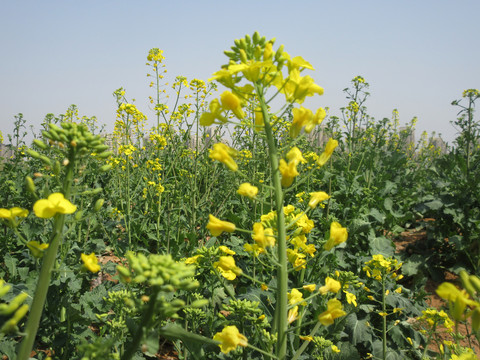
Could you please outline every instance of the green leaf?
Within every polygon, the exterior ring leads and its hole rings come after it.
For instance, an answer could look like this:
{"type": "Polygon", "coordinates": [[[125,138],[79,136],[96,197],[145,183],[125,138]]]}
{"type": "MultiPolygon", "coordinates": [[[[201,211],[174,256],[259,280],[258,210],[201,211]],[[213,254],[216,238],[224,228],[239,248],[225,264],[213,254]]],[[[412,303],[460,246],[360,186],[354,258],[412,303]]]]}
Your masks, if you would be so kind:
{"type": "Polygon", "coordinates": [[[371,254],[380,254],[386,257],[393,256],[395,251],[395,248],[391,240],[388,239],[382,236],[383,237],[377,237],[370,241],[370,246],[371,254]]]}
{"type": "Polygon", "coordinates": [[[443,203],[439,200],[435,200],[427,202],[424,205],[431,210],[439,210],[443,205],[443,203]]]}
{"type": "Polygon", "coordinates": [[[18,260],[9,254],[7,253],[4,257],[4,261],[6,268],[7,266],[8,271],[10,274],[12,279],[16,277],[17,275],[17,268],[16,266],[18,262],[18,260]]]}
{"type": "Polygon", "coordinates": [[[405,276],[414,276],[420,271],[422,264],[426,261],[423,257],[418,254],[412,254],[414,255],[410,256],[408,260],[403,263],[402,268],[402,274],[405,276]]]}
{"type": "Polygon", "coordinates": [[[351,335],[351,342],[355,345],[359,343],[370,343],[372,340],[372,330],[367,325],[367,319],[358,320],[356,313],[351,313],[346,319],[346,325],[351,335]]]}
{"type": "Polygon", "coordinates": [[[373,218],[377,223],[382,224],[384,223],[385,219],[385,215],[381,213],[378,209],[374,208],[372,208],[369,213],[369,217],[373,218]]]}
{"type": "Polygon", "coordinates": [[[169,323],[159,329],[158,331],[160,335],[170,340],[176,340],[178,339],[182,341],[195,359],[204,359],[204,350],[201,348],[206,345],[208,347],[218,347],[217,342],[212,339],[196,334],[190,332],[178,325],[169,323]]]}

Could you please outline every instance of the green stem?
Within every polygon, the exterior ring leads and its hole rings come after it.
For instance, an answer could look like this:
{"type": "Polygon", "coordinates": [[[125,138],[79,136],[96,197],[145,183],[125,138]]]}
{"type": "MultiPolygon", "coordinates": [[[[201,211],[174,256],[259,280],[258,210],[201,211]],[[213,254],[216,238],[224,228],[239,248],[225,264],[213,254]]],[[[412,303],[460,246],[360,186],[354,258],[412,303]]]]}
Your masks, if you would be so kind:
{"type": "Polygon", "coordinates": [[[152,318],[153,318],[156,300],[158,294],[158,290],[154,290],[150,297],[150,301],[147,310],[143,314],[142,318],[139,324],[139,327],[135,334],[133,339],[126,350],[121,358],[122,360],[126,360],[131,359],[137,350],[144,335],[144,329],[148,329],[150,323],[152,318]]]}
{"type": "Polygon", "coordinates": [[[386,360],[387,344],[387,318],[385,314],[386,312],[385,285],[385,280],[386,279],[382,278],[382,308],[383,316],[382,314],[383,322],[382,336],[383,348],[383,360],[386,360]]]}
{"type": "Polygon", "coordinates": [[[272,174],[272,180],[274,189],[275,203],[275,207],[277,214],[277,228],[278,234],[277,241],[278,257],[277,278],[277,297],[275,319],[277,337],[276,352],[277,359],[286,359],[287,345],[287,330],[288,326],[287,313],[288,274],[287,267],[286,241],[285,218],[283,210],[283,194],[279,169],[279,162],[272,129],[268,112],[263,93],[260,89],[258,84],[255,84],[256,92],[259,96],[259,100],[263,115],[266,135],[268,147],[268,151],[272,174]]]}
{"type": "MultiPolygon", "coordinates": [[[[58,214],[55,216],[54,229],[49,246],[45,253],[35,293],[26,325],[25,332],[26,334],[21,343],[18,355],[18,360],[28,360],[35,341],[36,336],[43,311],[50,283],[51,273],[55,263],[59,246],[63,237],[63,229],[65,221],[65,214],[58,214]]],[[[66,177],[64,183],[64,195],[67,200],[69,198],[71,185],[73,181],[73,175],[75,154],[73,149],[69,156],[71,160],[67,168],[66,177]]]]}

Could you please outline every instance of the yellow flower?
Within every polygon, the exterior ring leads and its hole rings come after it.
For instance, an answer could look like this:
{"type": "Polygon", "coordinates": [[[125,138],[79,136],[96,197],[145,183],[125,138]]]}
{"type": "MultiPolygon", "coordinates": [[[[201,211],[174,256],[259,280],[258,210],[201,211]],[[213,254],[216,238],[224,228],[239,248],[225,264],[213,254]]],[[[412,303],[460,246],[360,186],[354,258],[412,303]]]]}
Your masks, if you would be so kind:
{"type": "Polygon", "coordinates": [[[269,289],[267,285],[263,283],[261,285],[261,290],[263,291],[267,291],[269,289]]]}
{"type": "Polygon", "coordinates": [[[208,229],[209,229],[212,236],[216,236],[216,237],[222,234],[222,232],[231,232],[235,231],[236,225],[230,222],[224,221],[223,221],[210,214],[209,217],[209,221],[206,227],[208,229]]]}
{"type": "Polygon", "coordinates": [[[302,107],[298,108],[293,108],[292,110],[293,118],[292,123],[290,129],[290,135],[292,138],[296,138],[300,133],[302,128],[306,125],[313,116],[312,110],[302,107]]]}
{"type": "Polygon", "coordinates": [[[0,208],[0,218],[9,219],[9,220],[13,220],[17,217],[25,217],[29,214],[28,210],[17,207],[14,207],[10,209],[0,208]]]}
{"type": "Polygon", "coordinates": [[[218,160],[227,166],[230,170],[234,171],[238,171],[238,166],[232,158],[237,155],[237,151],[222,143],[218,143],[213,145],[213,149],[210,150],[209,157],[214,160],[218,160]]]}
{"type": "MultiPolygon", "coordinates": [[[[295,305],[303,301],[303,294],[299,291],[297,289],[293,288],[291,292],[287,294],[289,303],[291,305],[295,305]]],[[[304,302],[300,304],[302,305],[306,305],[306,303],[304,302]]]]}
{"type": "Polygon", "coordinates": [[[221,350],[221,352],[226,354],[234,349],[238,346],[246,347],[248,342],[246,337],[240,333],[236,326],[226,326],[222,331],[215,334],[213,340],[220,342],[219,346],[221,350]]]}
{"type": "Polygon", "coordinates": [[[84,263],[83,267],[87,270],[93,273],[97,273],[101,268],[98,264],[98,260],[95,255],[96,254],[92,252],[89,256],[83,253],[81,255],[81,259],[84,263]]]}
{"type": "Polygon", "coordinates": [[[265,249],[257,244],[250,244],[246,243],[245,245],[244,243],[244,249],[246,252],[250,252],[252,253],[254,257],[258,257],[258,255],[266,251],[265,250],[265,249]]]}
{"type": "Polygon", "coordinates": [[[17,207],[14,207],[10,209],[0,208],[0,219],[4,219],[7,220],[9,225],[15,228],[18,224],[17,218],[20,217],[24,218],[29,214],[28,210],[17,207]]]}
{"type": "Polygon", "coordinates": [[[315,291],[316,287],[316,284],[311,284],[309,285],[304,285],[303,288],[304,289],[310,292],[311,292],[315,291]]]}
{"type": "Polygon", "coordinates": [[[289,309],[287,316],[287,320],[288,324],[290,324],[295,321],[298,317],[298,306],[294,306],[293,308],[289,309]]]}
{"type": "Polygon", "coordinates": [[[220,97],[223,108],[224,108],[233,112],[235,116],[239,119],[243,119],[245,116],[245,114],[242,108],[240,98],[231,92],[227,90],[227,91],[223,92],[220,97]]]}
{"type": "Polygon", "coordinates": [[[220,245],[218,249],[222,252],[228,255],[234,255],[236,254],[235,251],[232,250],[227,247],[222,245],[221,247],[220,245]]]}
{"type": "Polygon", "coordinates": [[[313,341],[313,337],[308,335],[306,336],[301,336],[300,334],[299,338],[304,341],[313,341]]]}
{"type": "Polygon", "coordinates": [[[288,187],[292,184],[295,177],[299,175],[299,174],[296,167],[298,165],[294,162],[289,162],[287,165],[287,163],[284,159],[280,159],[279,166],[279,170],[282,176],[281,181],[281,183],[283,187],[288,187]]]}
{"type": "Polygon", "coordinates": [[[320,203],[330,198],[330,196],[326,193],[322,191],[318,192],[314,192],[310,193],[310,200],[308,204],[309,207],[313,209],[314,208],[320,203]]]}
{"type": "Polygon", "coordinates": [[[202,257],[204,256],[202,255],[198,254],[200,255],[196,255],[185,259],[185,264],[198,264],[198,260],[201,256],[202,257]]]}
{"type": "Polygon", "coordinates": [[[253,231],[254,233],[252,236],[253,239],[260,248],[265,248],[269,246],[272,247],[275,245],[275,238],[273,235],[273,230],[270,228],[264,229],[264,226],[260,223],[254,223],[253,227],[253,231]]]}
{"type": "Polygon", "coordinates": [[[340,349],[337,349],[339,348],[335,345],[331,345],[332,352],[335,353],[340,353],[340,349]]]}
{"type": "Polygon", "coordinates": [[[346,296],[347,303],[352,304],[356,307],[357,307],[356,296],[352,293],[345,291],[343,292],[347,295],[346,296]]]}
{"type": "Polygon", "coordinates": [[[340,301],[336,299],[330,299],[328,302],[326,311],[319,315],[318,319],[320,323],[326,326],[333,324],[335,319],[342,316],[346,315],[346,311],[343,311],[343,307],[340,301]]]}
{"type": "Polygon", "coordinates": [[[326,244],[324,245],[324,249],[328,251],[332,249],[333,247],[342,243],[346,241],[348,237],[348,233],[346,228],[342,227],[338,222],[332,222],[330,229],[330,237],[326,244]]]}
{"type": "Polygon", "coordinates": [[[47,199],[41,199],[37,201],[34,205],[33,209],[36,216],[40,218],[50,218],[54,216],[58,213],[63,214],[71,214],[76,211],[77,207],[64,197],[63,193],[54,193],[49,195],[47,199]]]}
{"type": "Polygon", "coordinates": [[[27,244],[27,246],[35,258],[42,258],[43,256],[44,251],[49,247],[49,244],[43,243],[41,244],[37,241],[29,241],[27,244]]]}
{"type": "Polygon", "coordinates": [[[291,163],[295,163],[295,165],[298,165],[300,163],[307,163],[307,162],[303,156],[301,151],[297,148],[299,147],[293,147],[286,155],[286,157],[290,164],[291,163]]]}
{"type": "Polygon", "coordinates": [[[249,197],[247,198],[253,199],[257,196],[258,192],[258,187],[254,186],[249,183],[242,183],[239,187],[237,191],[238,194],[242,196],[249,197]]]}
{"type": "Polygon", "coordinates": [[[219,261],[214,263],[213,265],[221,274],[223,276],[228,280],[233,280],[237,277],[236,276],[241,274],[242,270],[238,267],[236,266],[234,258],[231,256],[220,256],[219,261]]]}
{"type": "Polygon", "coordinates": [[[199,122],[201,126],[208,126],[212,125],[215,121],[217,119],[219,119],[222,123],[226,123],[228,121],[227,120],[222,114],[223,109],[218,99],[215,99],[210,102],[209,107],[210,112],[204,112],[201,116],[199,120],[199,122]]]}
{"type": "Polygon", "coordinates": [[[317,165],[319,166],[323,166],[330,158],[334,150],[338,145],[338,141],[331,138],[330,138],[327,144],[323,153],[322,153],[317,161],[317,165]]]}
{"type": "Polygon", "coordinates": [[[325,285],[319,288],[319,292],[323,295],[329,292],[337,293],[340,289],[341,287],[341,283],[338,281],[329,277],[328,276],[325,280],[325,285]]]}

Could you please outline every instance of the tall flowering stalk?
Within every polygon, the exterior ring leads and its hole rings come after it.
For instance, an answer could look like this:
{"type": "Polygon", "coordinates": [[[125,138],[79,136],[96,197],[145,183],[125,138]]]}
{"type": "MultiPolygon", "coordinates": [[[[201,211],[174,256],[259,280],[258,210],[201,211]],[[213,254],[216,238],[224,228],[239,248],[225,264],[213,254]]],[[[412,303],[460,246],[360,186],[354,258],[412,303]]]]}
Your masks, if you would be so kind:
{"type": "MultiPolygon", "coordinates": [[[[299,165],[306,162],[300,150],[294,146],[288,149],[295,141],[287,142],[277,139],[276,130],[292,108],[293,118],[288,126],[290,138],[295,139],[303,132],[309,133],[325,118],[325,110],[321,108],[314,112],[301,106],[294,107],[303,103],[306,97],[323,94],[323,90],[310,76],[301,74],[305,69],[313,70],[312,65],[299,56],[293,58],[283,50],[283,44],[274,52],[273,47],[275,39],[268,41],[256,32],[252,37],[248,36],[236,41],[231,51],[224,52],[229,58],[229,63],[216,72],[210,80],[215,80],[228,89],[210,103],[209,110],[200,117],[200,124],[204,126],[242,123],[247,116],[245,109],[254,108],[253,130],[258,133],[263,133],[266,140],[271,171],[271,184],[257,184],[272,192],[274,210],[271,214],[274,224],[269,228],[263,228],[264,221],[254,224],[253,237],[255,244],[246,244],[246,250],[257,254],[268,252],[268,248],[274,248],[276,252],[275,262],[277,279],[276,304],[273,329],[277,336],[275,358],[282,359],[287,358],[287,337],[289,324],[298,318],[298,304],[288,299],[298,290],[294,289],[289,293],[288,276],[290,270],[298,271],[305,268],[305,255],[298,250],[304,243],[298,243],[294,250],[288,248],[287,236],[293,230],[293,225],[308,220],[304,213],[294,218],[293,222],[286,223],[286,217],[291,211],[284,203],[285,192],[295,181],[299,174],[299,165]],[[275,113],[271,113],[270,107],[273,98],[285,96],[285,104],[275,113]],[[279,149],[279,144],[285,145],[279,149]],[[247,83],[241,84],[244,79],[247,83]]],[[[214,145],[210,155],[211,159],[221,162],[230,170],[243,175],[235,159],[238,155],[238,151],[222,143],[214,145]]],[[[215,219],[215,223],[211,221],[207,227],[216,229],[214,236],[218,236],[223,232],[237,231],[234,224],[215,219]]],[[[331,139],[317,166],[325,164],[338,143],[331,139]]],[[[252,184],[242,185],[237,192],[254,199],[258,191],[252,184]]],[[[338,302],[338,310],[327,325],[337,317],[345,315],[338,302]]],[[[247,346],[246,340],[240,336],[235,337],[241,346],[247,346]]],[[[312,208],[318,203],[322,199],[313,199],[312,208]]],[[[313,256],[314,247],[309,255],[313,256]]]]}
{"type": "MultiPolygon", "coordinates": [[[[63,238],[66,215],[74,213],[78,208],[70,202],[76,167],[81,163],[82,159],[89,155],[92,151],[96,151],[99,158],[105,158],[112,155],[107,146],[103,144],[104,139],[90,133],[85,125],[73,123],[62,123],[60,127],[50,124],[49,131],[43,131],[43,135],[48,139],[50,144],[58,144],[64,151],[65,160],[63,164],[65,168],[63,173],[59,161],[55,161],[33,150],[28,150],[29,155],[40,160],[46,165],[52,167],[53,172],[58,176],[62,175],[63,179],[60,192],[51,194],[45,199],[40,199],[33,205],[33,211],[37,217],[47,219],[53,218],[53,228],[48,246],[42,248],[29,246],[35,256],[35,249],[39,253],[44,252],[42,264],[37,285],[25,329],[25,335],[19,348],[18,359],[27,360],[33,347],[40,322],[50,283],[51,276],[57,257],[58,250],[63,238]]],[[[37,139],[34,144],[39,148],[44,150],[48,148],[48,145],[37,139]]],[[[31,191],[35,191],[31,185],[31,191]]],[[[108,166],[102,169],[107,170],[108,166]]]]}

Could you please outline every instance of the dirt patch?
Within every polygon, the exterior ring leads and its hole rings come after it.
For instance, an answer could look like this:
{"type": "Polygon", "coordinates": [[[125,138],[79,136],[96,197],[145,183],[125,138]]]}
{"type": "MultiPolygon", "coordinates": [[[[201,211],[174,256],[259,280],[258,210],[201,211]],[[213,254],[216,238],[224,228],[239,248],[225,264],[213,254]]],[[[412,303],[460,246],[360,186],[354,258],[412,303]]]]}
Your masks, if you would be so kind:
{"type": "MultiPolygon", "coordinates": [[[[412,229],[401,233],[394,241],[396,248],[396,253],[406,253],[410,256],[418,241],[426,241],[427,237],[427,232],[423,229],[412,229]]],[[[425,285],[425,292],[427,292],[426,302],[428,307],[446,311],[448,314],[448,304],[441,298],[437,295],[435,291],[442,282],[436,282],[432,279],[428,279],[425,285]]],[[[480,345],[474,335],[471,334],[471,319],[468,319],[466,324],[459,324],[458,331],[463,338],[460,342],[462,346],[473,348],[476,354],[480,354],[480,345]]],[[[449,282],[460,288],[461,284],[459,278],[456,274],[447,271],[443,274],[446,282],[449,282]]],[[[445,340],[449,341],[453,341],[452,337],[445,328],[439,327],[436,332],[437,338],[441,341],[445,340]]],[[[437,345],[433,343],[428,348],[433,351],[438,351],[437,345]]],[[[423,221],[434,221],[434,219],[426,219],[423,221]]]]}

